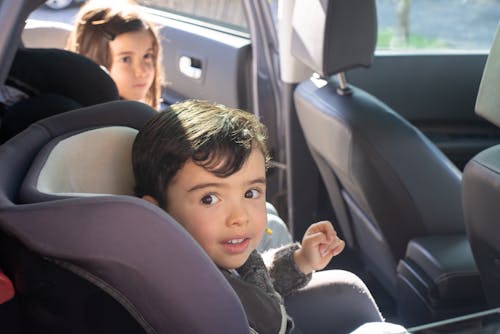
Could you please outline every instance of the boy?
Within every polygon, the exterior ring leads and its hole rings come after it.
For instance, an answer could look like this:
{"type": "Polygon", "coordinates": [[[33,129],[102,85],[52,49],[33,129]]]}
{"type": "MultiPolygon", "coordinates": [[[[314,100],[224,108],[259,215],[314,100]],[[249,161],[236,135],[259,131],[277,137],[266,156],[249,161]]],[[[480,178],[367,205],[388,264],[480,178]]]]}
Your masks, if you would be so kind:
{"type": "Polygon", "coordinates": [[[136,195],[164,209],[189,232],[221,270],[240,298],[245,309],[251,330],[258,333],[290,333],[294,323],[286,316],[282,297],[306,285],[309,281],[313,271],[323,269],[333,257],[342,251],[345,244],[337,236],[331,223],[324,221],[311,225],[306,232],[301,244],[290,244],[268,255],[268,272],[261,256],[255,250],[266,229],[266,166],[269,158],[264,127],[255,116],[244,111],[202,101],[189,100],[172,105],[164,112],[157,115],[144,126],[137,136],[133,146],[132,159],[136,183],[136,195]]]}

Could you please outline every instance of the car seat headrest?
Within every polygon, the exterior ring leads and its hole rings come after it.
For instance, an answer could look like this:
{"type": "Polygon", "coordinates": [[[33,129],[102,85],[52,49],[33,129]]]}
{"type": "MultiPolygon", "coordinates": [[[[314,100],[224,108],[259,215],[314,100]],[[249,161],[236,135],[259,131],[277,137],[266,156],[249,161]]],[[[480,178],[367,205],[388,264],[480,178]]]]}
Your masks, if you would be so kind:
{"type": "Polygon", "coordinates": [[[476,98],[475,112],[482,117],[500,127],[500,94],[498,94],[500,86],[500,25],[497,29],[495,37],[486,62],[479,88],[477,99],[476,98]]]}
{"type": "Polygon", "coordinates": [[[291,44],[292,54],[313,70],[322,76],[329,76],[356,67],[367,67],[371,65],[375,48],[377,35],[377,22],[375,0],[296,0],[292,22],[293,28],[291,44]]]}
{"type": "Polygon", "coordinates": [[[129,127],[119,126],[111,126],[84,131],[61,138],[56,138],[47,145],[36,158],[28,173],[21,190],[22,201],[33,202],[39,199],[31,197],[33,193],[43,195],[62,197],[107,195],[133,195],[134,180],[131,157],[132,145],[138,130],[129,127]]]}
{"type": "Polygon", "coordinates": [[[18,135],[2,145],[9,147],[17,143],[20,138],[30,138],[27,134],[32,134],[35,142],[23,142],[33,148],[27,152],[31,155],[19,170],[19,187],[14,200],[23,203],[35,203],[77,196],[81,194],[116,194],[129,195],[133,193],[134,182],[131,164],[131,147],[137,131],[158,112],[146,104],[135,101],[119,100],[71,111],[46,118],[33,124],[18,135]]]}
{"type": "Polygon", "coordinates": [[[86,131],[64,139],[54,146],[47,158],[42,168],[38,179],[37,188],[41,191],[49,193],[80,193],[133,195],[134,180],[131,159],[132,145],[138,130],[126,127],[108,127],[86,131]]]}
{"type": "Polygon", "coordinates": [[[49,93],[61,95],[72,99],[82,106],[88,106],[119,99],[118,91],[115,83],[108,73],[93,61],[83,56],[70,51],[52,48],[20,48],[17,52],[10,70],[6,83],[25,92],[30,96],[49,93]]]}
{"type": "Polygon", "coordinates": [[[108,73],[93,61],[81,55],[69,51],[57,49],[28,49],[20,48],[17,52],[5,84],[1,88],[9,91],[13,98],[0,101],[5,105],[0,130],[0,143],[4,142],[18,133],[36,121],[43,118],[75,109],[120,99],[116,85],[108,73]]]}

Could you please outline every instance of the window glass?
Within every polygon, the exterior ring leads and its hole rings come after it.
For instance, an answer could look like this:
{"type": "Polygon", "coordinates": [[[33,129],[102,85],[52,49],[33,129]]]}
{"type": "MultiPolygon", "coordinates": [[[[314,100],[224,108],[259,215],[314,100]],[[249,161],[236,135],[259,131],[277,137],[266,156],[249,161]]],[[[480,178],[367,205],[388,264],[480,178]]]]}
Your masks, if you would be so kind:
{"type": "MultiPolygon", "coordinates": [[[[378,33],[377,50],[489,50],[500,18],[500,0],[376,0],[378,20],[378,33]]],[[[142,5],[182,15],[246,32],[248,31],[242,0],[137,0],[142,5]]],[[[276,0],[269,0],[275,16],[276,0]]]]}
{"type": "Polygon", "coordinates": [[[378,16],[378,33],[377,50],[383,50],[489,50],[500,18],[500,0],[376,0],[378,16]]]}
{"type": "Polygon", "coordinates": [[[203,21],[220,25],[241,31],[248,31],[242,0],[138,0],[137,2],[144,6],[186,16],[203,21]]]}

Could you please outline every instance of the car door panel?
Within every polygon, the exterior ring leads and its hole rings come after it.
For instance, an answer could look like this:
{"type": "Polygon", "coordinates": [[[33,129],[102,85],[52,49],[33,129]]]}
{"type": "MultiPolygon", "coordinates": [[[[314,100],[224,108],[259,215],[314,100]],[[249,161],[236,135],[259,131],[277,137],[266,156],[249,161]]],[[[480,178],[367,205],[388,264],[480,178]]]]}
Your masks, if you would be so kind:
{"type": "Polygon", "coordinates": [[[248,38],[196,24],[171,19],[155,17],[155,22],[160,25],[159,32],[163,47],[163,63],[166,82],[165,98],[167,103],[171,103],[181,98],[194,98],[215,101],[233,107],[246,108],[249,94],[248,72],[250,68],[251,54],[250,42],[248,38]]]}

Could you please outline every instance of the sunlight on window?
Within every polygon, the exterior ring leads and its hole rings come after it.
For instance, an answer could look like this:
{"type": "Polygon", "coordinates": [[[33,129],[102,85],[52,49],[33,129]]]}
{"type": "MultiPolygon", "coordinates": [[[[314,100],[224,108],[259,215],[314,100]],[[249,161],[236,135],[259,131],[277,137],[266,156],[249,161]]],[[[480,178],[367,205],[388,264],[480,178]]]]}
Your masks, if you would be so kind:
{"type": "Polygon", "coordinates": [[[378,16],[378,33],[377,50],[488,50],[492,42],[500,17],[500,0],[376,0],[378,16]]]}

